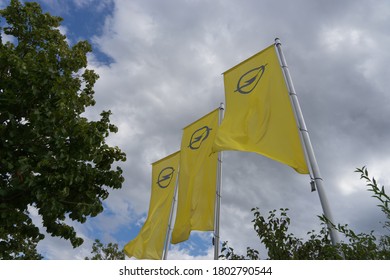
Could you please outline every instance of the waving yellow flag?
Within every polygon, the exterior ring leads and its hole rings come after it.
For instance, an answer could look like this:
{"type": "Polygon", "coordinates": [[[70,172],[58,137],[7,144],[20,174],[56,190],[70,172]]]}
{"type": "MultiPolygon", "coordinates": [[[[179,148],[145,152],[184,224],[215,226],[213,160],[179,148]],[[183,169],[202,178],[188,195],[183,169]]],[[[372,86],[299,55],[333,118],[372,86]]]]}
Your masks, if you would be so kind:
{"type": "Polygon", "coordinates": [[[136,238],[125,245],[124,250],[127,256],[139,259],[162,259],[162,255],[168,226],[169,219],[174,193],[180,158],[180,152],[176,152],[152,164],[152,178],[151,195],[148,216],[144,224],[136,238]]]}
{"type": "Polygon", "coordinates": [[[274,45],[267,48],[229,70],[224,73],[226,107],[225,116],[218,130],[213,147],[213,151],[232,150],[255,152],[290,166],[300,173],[309,174],[294,114],[287,89],[274,45]]]}
{"type": "Polygon", "coordinates": [[[181,145],[181,152],[179,182],[177,211],[176,218],[171,241],[174,244],[187,240],[189,237],[191,230],[208,231],[214,230],[214,210],[216,190],[217,166],[218,155],[212,152],[212,146],[218,125],[219,115],[219,109],[216,109],[202,118],[184,128],[181,145]]]}

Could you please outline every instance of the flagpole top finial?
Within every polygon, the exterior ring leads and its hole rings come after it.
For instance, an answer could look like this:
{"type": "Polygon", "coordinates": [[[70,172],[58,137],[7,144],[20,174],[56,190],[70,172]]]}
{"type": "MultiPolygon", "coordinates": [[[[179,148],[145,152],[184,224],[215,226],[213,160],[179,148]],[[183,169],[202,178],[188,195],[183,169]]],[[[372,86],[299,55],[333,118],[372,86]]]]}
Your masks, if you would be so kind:
{"type": "Polygon", "coordinates": [[[279,38],[277,38],[279,37],[275,38],[275,44],[281,44],[281,42],[279,38]]]}

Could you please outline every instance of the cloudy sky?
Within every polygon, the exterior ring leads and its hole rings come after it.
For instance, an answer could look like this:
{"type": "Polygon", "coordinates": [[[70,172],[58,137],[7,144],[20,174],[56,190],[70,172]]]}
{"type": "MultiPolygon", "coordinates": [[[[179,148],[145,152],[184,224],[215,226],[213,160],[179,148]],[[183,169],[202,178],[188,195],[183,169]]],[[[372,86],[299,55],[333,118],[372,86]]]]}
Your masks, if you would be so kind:
{"type": "MultiPolygon", "coordinates": [[[[104,243],[113,242],[123,246],[136,236],[146,217],[149,204],[151,177],[151,163],[179,150],[182,128],[216,108],[224,101],[223,72],[245,59],[273,43],[276,36],[281,39],[283,48],[324,181],[325,190],[336,223],[347,224],[357,232],[369,232],[372,228],[380,235],[384,217],[362,181],[354,170],[365,165],[381,185],[389,186],[390,150],[390,94],[389,52],[390,4],[387,0],[321,0],[317,1],[307,0],[137,0],[39,0],[46,12],[63,17],[62,32],[67,35],[70,44],[86,39],[93,45],[94,52],[89,56],[89,68],[94,69],[100,76],[95,88],[97,105],[86,113],[90,119],[96,118],[102,110],[112,110],[112,122],[119,127],[119,133],[109,138],[109,144],[119,146],[127,155],[127,160],[122,166],[126,180],[121,190],[112,191],[105,203],[105,212],[83,224],[73,223],[79,235],[85,239],[84,246],[73,250],[68,241],[47,237],[39,246],[39,251],[48,259],[81,259],[90,254],[93,239],[98,238],[104,243]]],[[[297,173],[289,167],[256,154],[233,152],[224,152],[221,218],[221,240],[226,241],[239,253],[245,254],[247,246],[261,248],[251,223],[252,218],[251,207],[259,207],[264,214],[273,209],[289,208],[293,233],[303,238],[309,230],[321,228],[317,215],[323,214],[317,192],[310,192],[309,177],[297,173]]],[[[213,255],[210,233],[193,233],[189,241],[172,247],[169,255],[169,259],[211,259],[213,255]]],[[[4,7],[9,1],[0,0],[0,6],[4,7]]],[[[39,217],[33,212],[34,219],[39,223],[39,217]]]]}

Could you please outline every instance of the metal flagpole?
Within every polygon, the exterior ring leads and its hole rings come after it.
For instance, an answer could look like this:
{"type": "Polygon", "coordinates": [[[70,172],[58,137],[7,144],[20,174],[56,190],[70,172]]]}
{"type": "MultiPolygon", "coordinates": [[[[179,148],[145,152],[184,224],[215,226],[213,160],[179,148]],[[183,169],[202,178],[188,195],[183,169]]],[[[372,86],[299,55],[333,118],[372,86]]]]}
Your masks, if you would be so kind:
{"type": "MultiPolygon", "coordinates": [[[[327,218],[330,223],[334,224],[333,220],[326,196],[324,191],[323,182],[310,139],[303,116],[299,103],[292,81],[286,61],[281,48],[281,43],[279,38],[275,38],[275,45],[279,55],[282,68],[288,89],[292,104],[294,110],[296,115],[301,137],[311,169],[313,173],[314,180],[325,217],[327,218]]],[[[328,228],[330,232],[331,241],[334,246],[339,242],[339,238],[336,232],[332,226],[328,222],[328,228]]]]}
{"type": "Polygon", "coordinates": [[[168,255],[169,243],[171,238],[172,232],[172,227],[173,217],[176,209],[177,203],[178,183],[179,173],[180,171],[178,170],[176,178],[176,182],[175,187],[172,204],[171,207],[166,236],[165,243],[164,247],[163,260],[166,260],[168,255]]]}
{"type": "MultiPolygon", "coordinates": [[[[219,252],[219,248],[220,238],[219,234],[220,216],[221,191],[222,181],[222,152],[218,152],[218,158],[217,179],[216,194],[215,207],[214,228],[214,235],[213,239],[214,251],[214,260],[218,260],[219,252]]],[[[221,123],[223,118],[224,112],[224,105],[225,104],[221,103],[219,109],[219,126],[221,123]]]]}

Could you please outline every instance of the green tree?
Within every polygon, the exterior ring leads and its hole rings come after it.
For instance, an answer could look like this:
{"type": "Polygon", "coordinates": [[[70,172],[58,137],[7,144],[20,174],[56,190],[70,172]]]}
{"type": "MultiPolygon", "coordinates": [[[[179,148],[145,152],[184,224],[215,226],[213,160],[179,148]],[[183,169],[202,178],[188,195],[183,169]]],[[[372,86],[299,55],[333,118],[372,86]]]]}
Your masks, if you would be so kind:
{"type": "Polygon", "coordinates": [[[94,255],[90,258],[86,257],[85,260],[124,260],[125,258],[125,254],[123,250],[119,250],[118,245],[119,244],[111,243],[107,244],[106,246],[102,244],[100,240],[95,238],[95,242],[93,244],[91,253],[94,255]]]}
{"type": "Polygon", "coordinates": [[[11,0],[9,6],[0,11],[0,36],[6,34],[8,40],[0,39],[0,242],[0,259],[6,259],[31,256],[28,252],[44,237],[29,216],[29,206],[35,207],[42,218],[44,227],[49,234],[69,240],[74,247],[81,245],[83,240],[77,236],[74,228],[66,223],[67,218],[83,223],[90,216],[95,216],[103,210],[102,201],[108,197],[110,188],[116,189],[121,188],[123,181],[122,171],[117,162],[126,160],[125,155],[118,147],[110,147],[105,141],[109,134],[117,132],[117,127],[110,123],[110,111],[103,111],[99,121],[90,121],[82,115],[86,108],[95,104],[93,88],[98,76],[94,71],[87,69],[87,53],[92,51],[90,44],[83,40],[70,47],[59,29],[62,19],[43,12],[36,2],[21,4],[18,0],[11,0]]]}
{"type": "MultiPolygon", "coordinates": [[[[331,243],[329,230],[327,225],[330,222],[323,216],[319,216],[322,227],[319,233],[313,230],[308,232],[306,240],[297,237],[288,231],[291,221],[287,214],[288,209],[283,209],[270,211],[267,219],[261,214],[258,208],[254,208],[252,211],[254,215],[253,225],[256,232],[267,251],[265,257],[269,259],[287,260],[290,259],[309,259],[316,260],[337,259],[364,260],[390,260],[390,235],[384,235],[377,238],[372,230],[370,233],[361,233],[357,234],[346,225],[330,225],[342,235],[344,240],[335,246],[331,243]]],[[[361,174],[361,179],[365,179],[369,191],[373,193],[373,197],[381,202],[378,206],[385,215],[387,219],[384,224],[385,229],[390,230],[390,197],[386,194],[384,186],[379,187],[374,177],[370,180],[367,168],[363,167],[355,170],[361,174]]],[[[259,252],[248,247],[246,255],[239,255],[234,252],[234,249],[228,246],[228,242],[224,242],[221,251],[220,258],[233,260],[242,259],[260,259],[259,252]]]]}

